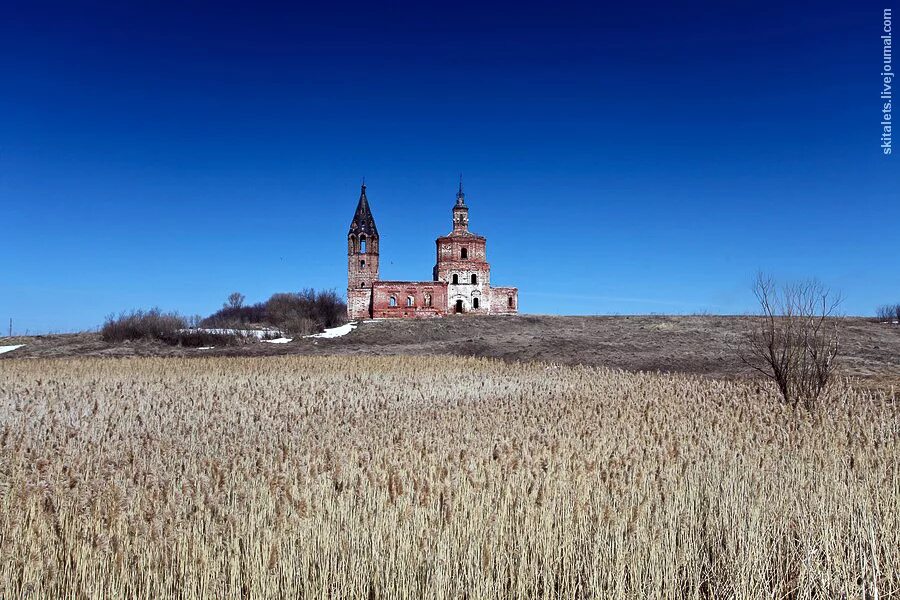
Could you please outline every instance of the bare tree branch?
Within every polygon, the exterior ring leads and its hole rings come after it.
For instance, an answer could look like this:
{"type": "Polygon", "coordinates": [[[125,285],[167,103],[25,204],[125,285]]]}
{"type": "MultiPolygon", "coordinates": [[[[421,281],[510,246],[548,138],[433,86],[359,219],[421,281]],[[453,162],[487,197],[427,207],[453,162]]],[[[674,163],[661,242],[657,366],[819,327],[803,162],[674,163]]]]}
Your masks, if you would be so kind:
{"type": "Polygon", "coordinates": [[[815,280],[792,283],[778,287],[772,278],[759,273],[754,281],[753,292],[760,308],[759,317],[753,321],[740,352],[743,362],[753,370],[773,380],[776,384],[785,402],[796,408],[802,404],[806,410],[814,410],[818,399],[833,377],[839,347],[841,318],[837,311],[843,298],[815,280]]]}

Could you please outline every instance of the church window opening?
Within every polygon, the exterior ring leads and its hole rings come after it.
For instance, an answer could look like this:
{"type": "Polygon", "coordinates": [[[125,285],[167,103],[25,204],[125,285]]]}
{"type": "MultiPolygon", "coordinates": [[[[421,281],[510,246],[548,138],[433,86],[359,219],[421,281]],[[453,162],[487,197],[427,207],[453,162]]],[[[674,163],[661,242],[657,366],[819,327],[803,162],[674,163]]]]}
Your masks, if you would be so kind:
{"type": "Polygon", "coordinates": [[[457,284],[459,283],[457,274],[453,274],[452,277],[452,282],[453,284],[457,284]]]}
{"type": "Polygon", "coordinates": [[[460,255],[461,255],[461,259],[467,259],[468,255],[467,250],[467,248],[463,247],[465,248],[461,248],[460,255]]]}
{"type": "Polygon", "coordinates": [[[394,307],[397,305],[396,298],[393,296],[391,296],[389,300],[389,305],[390,307],[394,307]]]}
{"type": "Polygon", "coordinates": [[[473,309],[478,309],[479,307],[479,300],[478,298],[474,298],[472,302],[472,305],[473,309]]]}
{"type": "Polygon", "coordinates": [[[426,307],[431,307],[432,305],[432,298],[430,294],[425,294],[424,297],[424,303],[426,307]]]}
{"type": "Polygon", "coordinates": [[[365,282],[361,282],[360,286],[361,288],[365,288],[366,287],[366,283],[365,282]]]}
{"type": "Polygon", "coordinates": [[[476,274],[472,274],[471,277],[471,283],[473,284],[477,284],[477,276],[476,274]]]}
{"type": "Polygon", "coordinates": [[[407,299],[407,304],[406,302],[407,307],[412,307],[414,304],[414,299],[412,296],[408,296],[407,299]]]}
{"type": "Polygon", "coordinates": [[[360,263],[360,268],[363,269],[364,269],[366,265],[365,260],[361,260],[360,263]]]}
{"type": "Polygon", "coordinates": [[[508,306],[509,308],[513,308],[513,298],[514,297],[510,296],[508,298],[508,306]]]}
{"type": "Polygon", "coordinates": [[[367,243],[365,236],[361,236],[360,241],[360,253],[366,253],[366,249],[367,243]]]}

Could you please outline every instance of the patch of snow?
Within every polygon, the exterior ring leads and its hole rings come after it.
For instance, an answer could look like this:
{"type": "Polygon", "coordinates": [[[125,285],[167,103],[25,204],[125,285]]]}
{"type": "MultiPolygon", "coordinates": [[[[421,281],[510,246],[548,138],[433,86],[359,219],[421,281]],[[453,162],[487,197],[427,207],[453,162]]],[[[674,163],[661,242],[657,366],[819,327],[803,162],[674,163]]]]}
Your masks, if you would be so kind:
{"type": "Polygon", "coordinates": [[[207,350],[212,349],[215,347],[213,346],[205,346],[203,347],[198,347],[197,350],[207,350]]]}
{"type": "Polygon", "coordinates": [[[195,328],[193,329],[182,329],[181,332],[189,333],[196,332],[225,335],[239,335],[247,337],[255,337],[258,339],[263,339],[269,336],[283,336],[283,332],[275,329],[238,329],[216,328],[195,328]]]}
{"type": "Polygon", "coordinates": [[[293,338],[279,337],[280,338],[266,340],[262,340],[263,342],[279,344],[283,344],[291,342],[293,338]]]}
{"type": "Polygon", "coordinates": [[[357,323],[354,320],[338,327],[325,329],[325,331],[321,333],[303,336],[309,338],[334,338],[343,336],[348,334],[357,327],[357,323]]]}
{"type": "Polygon", "coordinates": [[[19,344],[21,345],[12,345],[0,346],[0,354],[12,351],[24,346],[24,344],[19,344]]]}

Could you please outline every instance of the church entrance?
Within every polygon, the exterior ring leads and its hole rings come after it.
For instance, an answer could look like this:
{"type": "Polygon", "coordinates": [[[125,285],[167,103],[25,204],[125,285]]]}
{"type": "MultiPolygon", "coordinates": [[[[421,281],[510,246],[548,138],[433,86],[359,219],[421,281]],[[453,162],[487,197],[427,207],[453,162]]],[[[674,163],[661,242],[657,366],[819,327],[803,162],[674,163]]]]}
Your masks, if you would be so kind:
{"type": "Polygon", "coordinates": [[[457,300],[456,302],[455,309],[455,313],[460,314],[464,312],[463,305],[463,300],[457,300]]]}

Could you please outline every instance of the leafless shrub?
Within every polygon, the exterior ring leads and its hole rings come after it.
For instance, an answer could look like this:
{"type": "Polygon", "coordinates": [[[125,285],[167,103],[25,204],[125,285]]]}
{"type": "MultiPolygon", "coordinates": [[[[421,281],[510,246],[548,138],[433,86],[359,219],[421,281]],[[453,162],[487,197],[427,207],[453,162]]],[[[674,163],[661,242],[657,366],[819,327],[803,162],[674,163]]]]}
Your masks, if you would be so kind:
{"type": "Polygon", "coordinates": [[[315,300],[315,318],[322,323],[325,328],[331,328],[343,324],[346,320],[346,304],[340,295],[333,290],[324,290],[317,294],[315,300]]]}
{"type": "Polygon", "coordinates": [[[890,323],[895,321],[900,322],[900,303],[896,304],[887,304],[878,307],[876,311],[876,321],[890,323]]]}
{"type": "Polygon", "coordinates": [[[145,339],[152,340],[167,340],[177,337],[178,331],[187,327],[188,323],[182,316],[174,312],[164,313],[158,307],[147,310],[134,310],[129,313],[122,312],[119,316],[109,315],[100,330],[102,340],[109,342],[119,342],[145,339]]]}
{"type": "Polygon", "coordinates": [[[808,410],[813,410],[821,394],[833,377],[839,350],[840,316],[836,313],[842,298],[815,280],[778,286],[772,278],[758,274],[752,289],[762,311],[754,321],[741,350],[741,358],[747,365],[775,382],[784,401],[794,408],[801,404],[808,410]]]}
{"type": "Polygon", "coordinates": [[[100,330],[101,337],[104,341],[114,343],[142,340],[159,341],[167,344],[194,347],[214,345],[230,345],[246,341],[244,337],[234,332],[212,332],[190,327],[195,318],[187,319],[175,312],[162,312],[158,307],[147,310],[134,310],[128,313],[121,313],[118,317],[109,315],[100,330]]]}
{"type": "Polygon", "coordinates": [[[202,327],[238,329],[249,326],[271,326],[295,335],[305,335],[340,325],[345,321],[346,305],[341,297],[333,290],[318,291],[308,288],[296,293],[275,293],[267,302],[244,305],[243,298],[231,300],[215,313],[202,320],[202,327]]]}
{"type": "Polygon", "coordinates": [[[240,329],[249,326],[257,326],[274,325],[269,317],[265,303],[256,303],[248,305],[242,305],[237,307],[226,306],[200,321],[200,326],[210,328],[233,328],[240,329]]]}
{"type": "Polygon", "coordinates": [[[320,332],[323,330],[316,321],[310,318],[297,315],[292,315],[283,319],[280,326],[284,332],[294,335],[308,335],[320,332]]]}
{"type": "Polygon", "coordinates": [[[332,290],[317,292],[313,289],[308,288],[296,293],[281,293],[273,295],[266,304],[266,311],[271,323],[292,334],[307,334],[339,325],[345,321],[346,306],[342,299],[332,290]]]}
{"type": "Polygon", "coordinates": [[[202,329],[194,329],[190,328],[178,331],[176,335],[162,340],[167,343],[187,347],[222,346],[236,345],[258,341],[256,337],[240,331],[227,330],[215,331],[210,331],[202,329]]]}

